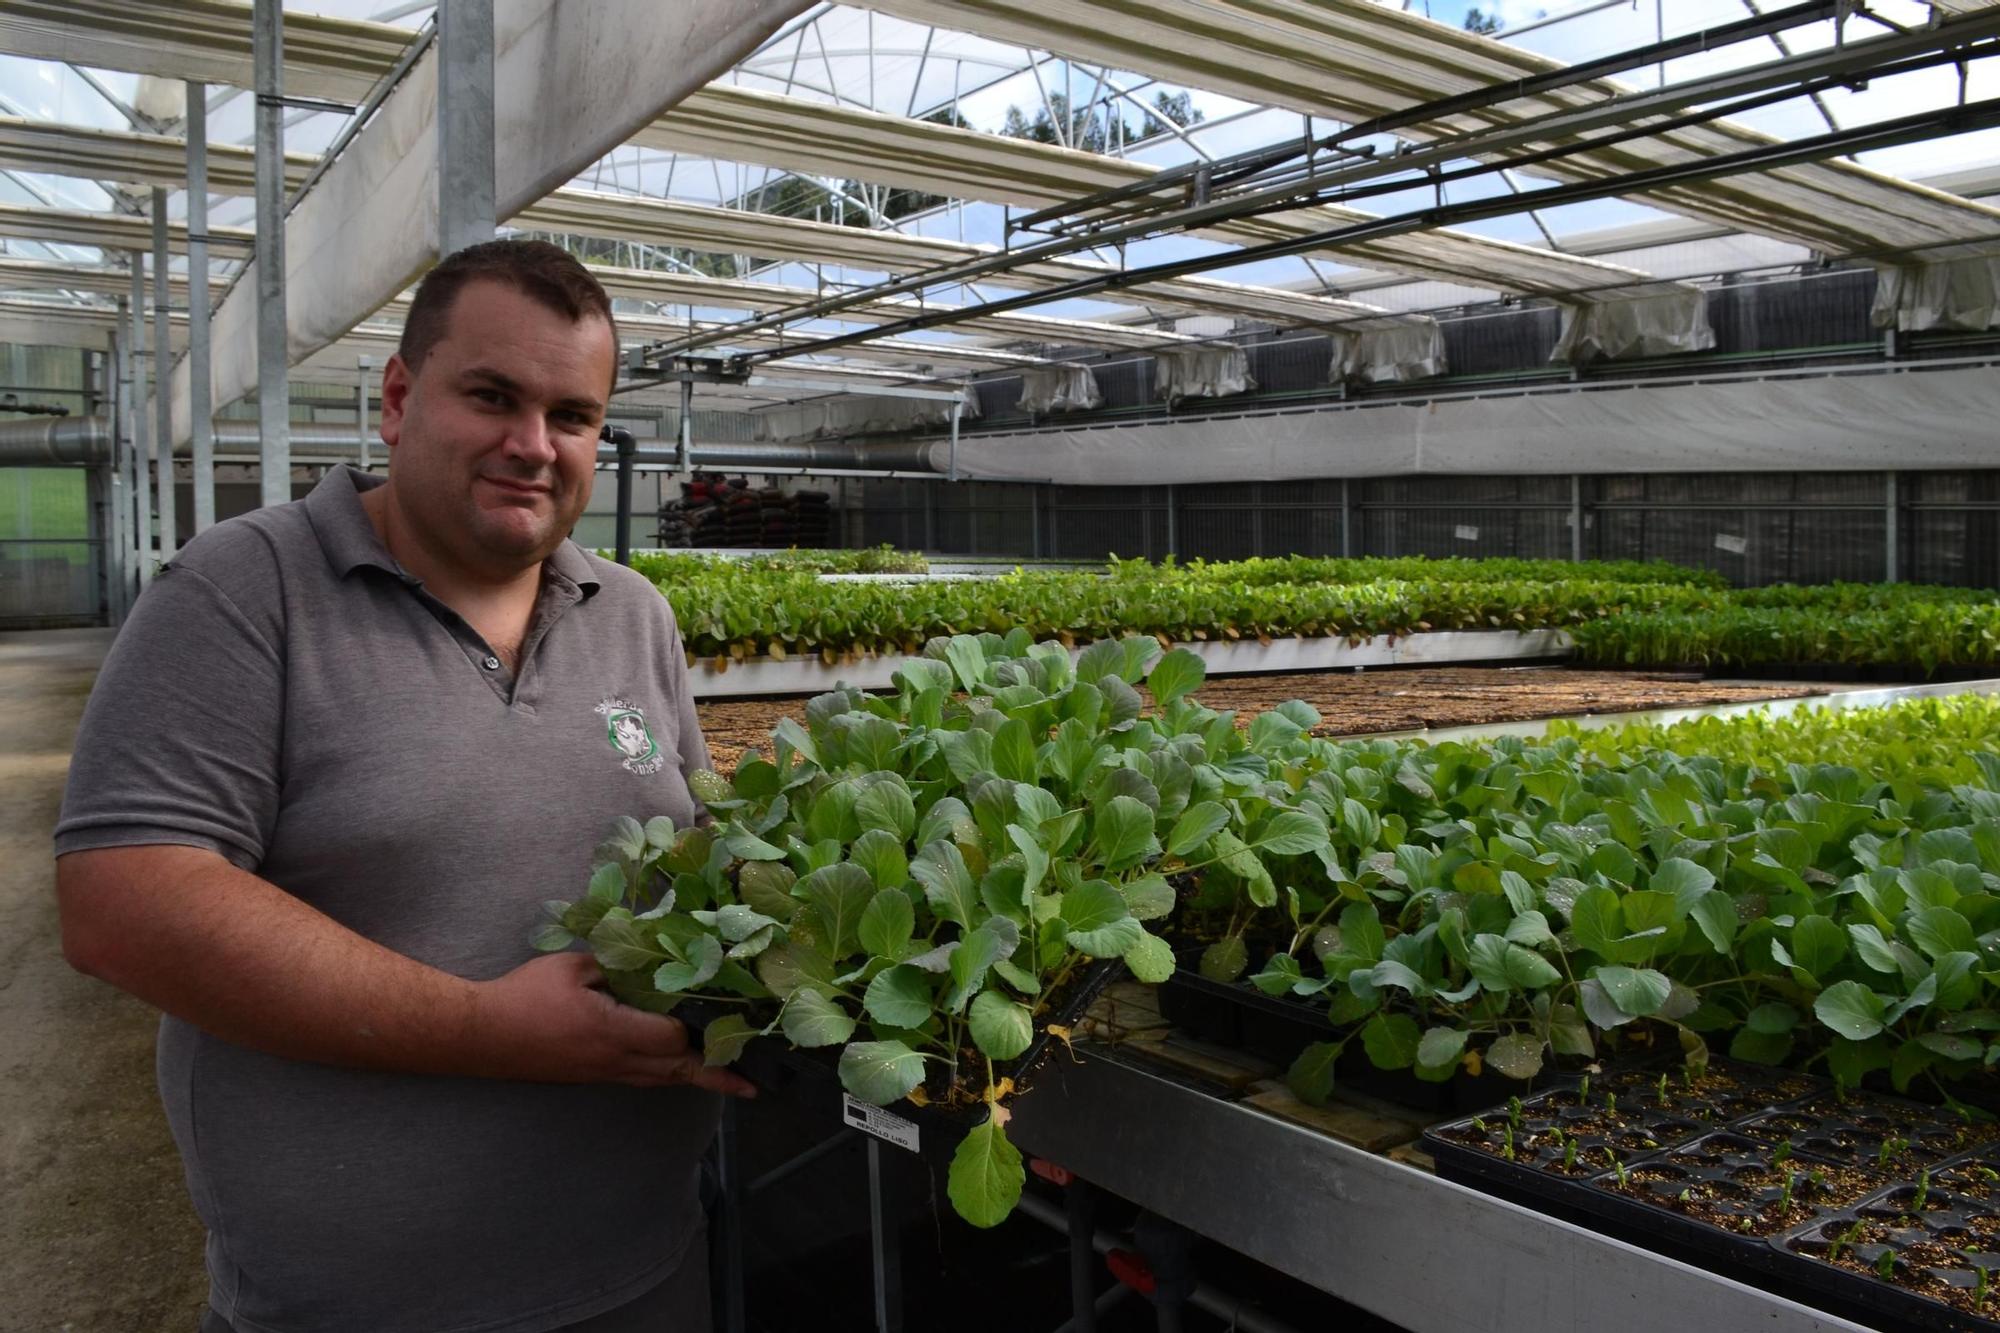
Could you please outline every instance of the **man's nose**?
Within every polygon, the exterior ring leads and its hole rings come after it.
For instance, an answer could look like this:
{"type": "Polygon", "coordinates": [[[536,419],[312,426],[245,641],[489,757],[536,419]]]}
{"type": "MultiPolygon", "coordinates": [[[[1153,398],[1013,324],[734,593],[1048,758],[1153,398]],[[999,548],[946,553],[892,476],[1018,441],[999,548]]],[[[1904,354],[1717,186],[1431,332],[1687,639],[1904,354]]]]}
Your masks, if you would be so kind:
{"type": "Polygon", "coordinates": [[[539,465],[553,463],[557,455],[549,425],[540,413],[522,413],[511,422],[506,443],[508,455],[539,465]]]}

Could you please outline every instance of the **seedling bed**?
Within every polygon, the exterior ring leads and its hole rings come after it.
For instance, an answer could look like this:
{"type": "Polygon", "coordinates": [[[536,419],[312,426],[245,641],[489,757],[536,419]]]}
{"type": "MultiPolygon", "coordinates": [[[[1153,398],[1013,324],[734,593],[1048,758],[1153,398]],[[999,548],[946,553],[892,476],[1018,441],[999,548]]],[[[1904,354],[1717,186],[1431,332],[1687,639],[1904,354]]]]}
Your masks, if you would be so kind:
{"type": "Polygon", "coordinates": [[[1808,1266],[1824,1291],[1869,1312],[1871,1322],[1896,1330],[2000,1330],[2000,1168],[2000,1153],[1989,1148],[1962,1155],[1950,1163],[1887,1187],[1850,1208],[1773,1238],[1769,1244],[1787,1262],[1808,1266]]]}

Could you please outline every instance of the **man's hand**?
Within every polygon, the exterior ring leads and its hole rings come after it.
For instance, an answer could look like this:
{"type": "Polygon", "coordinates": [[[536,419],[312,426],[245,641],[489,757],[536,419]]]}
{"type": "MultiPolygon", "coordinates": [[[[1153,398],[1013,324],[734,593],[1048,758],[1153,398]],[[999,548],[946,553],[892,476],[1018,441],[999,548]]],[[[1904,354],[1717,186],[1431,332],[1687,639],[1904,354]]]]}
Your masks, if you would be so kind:
{"type": "Polygon", "coordinates": [[[690,1048],[686,1028],[679,1020],[618,1004],[603,988],[603,974],[593,959],[579,953],[556,953],[531,960],[495,980],[477,984],[471,1045],[488,1076],[547,1082],[615,1082],[638,1086],[688,1085],[746,1098],[756,1096],[754,1085],[723,1067],[705,1067],[702,1052],[690,1048]]]}

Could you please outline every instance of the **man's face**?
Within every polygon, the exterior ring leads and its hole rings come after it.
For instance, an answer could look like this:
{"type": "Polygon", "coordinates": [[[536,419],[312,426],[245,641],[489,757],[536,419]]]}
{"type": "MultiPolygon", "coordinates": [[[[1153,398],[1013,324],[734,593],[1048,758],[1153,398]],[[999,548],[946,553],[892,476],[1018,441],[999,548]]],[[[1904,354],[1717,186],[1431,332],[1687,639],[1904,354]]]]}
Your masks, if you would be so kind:
{"type": "Polygon", "coordinates": [[[461,289],[451,309],[447,332],[429,351],[415,374],[397,357],[384,371],[381,435],[391,449],[391,478],[395,505],[410,522],[411,533],[433,556],[475,576],[506,577],[537,565],[561,544],[588,503],[616,349],[609,324],[594,316],[575,323],[513,288],[491,280],[474,280],[461,289]]]}

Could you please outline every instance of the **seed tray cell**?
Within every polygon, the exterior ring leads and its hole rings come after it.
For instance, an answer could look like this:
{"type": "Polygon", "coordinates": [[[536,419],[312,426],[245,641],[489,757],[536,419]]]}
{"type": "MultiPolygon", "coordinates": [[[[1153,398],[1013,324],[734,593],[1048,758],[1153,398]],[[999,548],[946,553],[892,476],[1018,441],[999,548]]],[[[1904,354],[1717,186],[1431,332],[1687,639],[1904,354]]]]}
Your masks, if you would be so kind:
{"type": "Polygon", "coordinates": [[[1735,1128],[1744,1135],[1774,1143],[1789,1141],[1797,1151],[1845,1164],[1883,1168],[1907,1176],[2000,1137],[2000,1125],[1969,1122],[1941,1108],[1873,1094],[1841,1096],[1827,1092],[1808,1101],[1743,1120],[1735,1128]]]}

